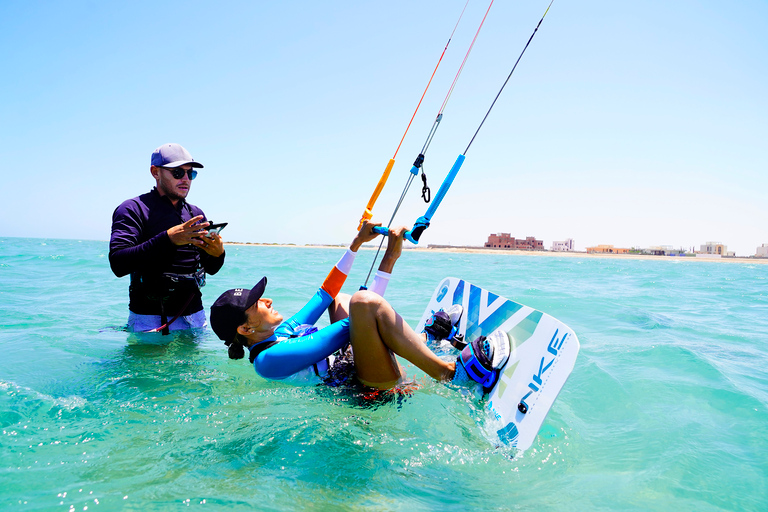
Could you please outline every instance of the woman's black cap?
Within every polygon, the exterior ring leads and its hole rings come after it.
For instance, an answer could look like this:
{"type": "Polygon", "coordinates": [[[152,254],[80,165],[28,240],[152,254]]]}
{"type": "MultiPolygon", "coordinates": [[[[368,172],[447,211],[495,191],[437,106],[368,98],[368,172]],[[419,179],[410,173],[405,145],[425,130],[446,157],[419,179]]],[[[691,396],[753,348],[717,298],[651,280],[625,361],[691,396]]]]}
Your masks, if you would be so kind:
{"type": "Polygon", "coordinates": [[[241,325],[244,321],[245,311],[258,301],[262,296],[265,290],[268,278],[264,277],[249,291],[240,288],[231,289],[221,294],[211,307],[211,314],[210,316],[211,326],[216,335],[228,345],[233,341],[237,332],[237,327],[241,325]]]}

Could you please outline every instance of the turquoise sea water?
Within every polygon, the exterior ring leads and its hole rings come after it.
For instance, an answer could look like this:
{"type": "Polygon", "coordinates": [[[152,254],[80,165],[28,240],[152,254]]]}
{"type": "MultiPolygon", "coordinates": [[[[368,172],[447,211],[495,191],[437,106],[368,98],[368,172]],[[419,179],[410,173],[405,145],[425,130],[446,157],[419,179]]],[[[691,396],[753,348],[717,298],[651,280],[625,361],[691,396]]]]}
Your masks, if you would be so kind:
{"type": "MultiPolygon", "coordinates": [[[[223,346],[210,330],[165,338],[132,336],[120,329],[127,317],[127,279],[117,279],[109,271],[106,242],[4,238],[0,245],[0,510],[166,510],[184,507],[236,510],[698,510],[767,510],[768,502],[768,265],[688,261],[567,258],[406,252],[399,262],[386,296],[413,327],[442,277],[457,276],[552,315],[570,325],[581,339],[581,351],[574,370],[531,449],[521,454],[495,446],[486,430],[483,405],[408,368],[425,383],[411,398],[368,401],[348,391],[321,387],[295,387],[261,380],[244,361],[230,361],[223,346]]],[[[269,276],[268,294],[284,314],[296,311],[316,289],[342,250],[229,246],[226,265],[203,289],[206,308],[227,287],[250,287],[264,274],[269,276]]],[[[363,281],[374,252],[362,250],[345,290],[351,292],[363,281]]]]}

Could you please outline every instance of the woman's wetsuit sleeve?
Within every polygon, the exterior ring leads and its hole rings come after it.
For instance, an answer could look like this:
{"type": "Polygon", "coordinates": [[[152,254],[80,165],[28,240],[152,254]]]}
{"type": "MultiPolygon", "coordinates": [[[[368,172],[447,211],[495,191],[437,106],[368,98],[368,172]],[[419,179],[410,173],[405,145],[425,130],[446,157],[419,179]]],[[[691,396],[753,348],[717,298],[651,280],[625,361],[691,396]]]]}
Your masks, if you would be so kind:
{"type": "MultiPolygon", "coordinates": [[[[259,374],[266,378],[279,379],[287,377],[308,367],[326,358],[349,343],[349,319],[344,319],[306,336],[285,339],[260,353],[254,361],[254,367],[259,374]]],[[[343,285],[350,270],[356,253],[348,249],[332,269],[319,289],[302,309],[280,325],[275,332],[276,337],[290,336],[301,324],[314,325],[333,301],[343,285]]]]}
{"type": "Polygon", "coordinates": [[[254,361],[254,366],[257,372],[265,378],[280,379],[288,377],[324,359],[346,345],[349,340],[349,319],[344,319],[306,336],[286,339],[261,352],[254,361]]]}
{"type": "Polygon", "coordinates": [[[319,289],[302,309],[287,320],[282,323],[276,332],[280,337],[284,329],[288,335],[291,333],[300,325],[305,324],[314,325],[319,319],[333,301],[333,298],[321,288],[319,289]]]}
{"type": "Polygon", "coordinates": [[[369,290],[383,297],[388,283],[391,276],[391,274],[381,270],[378,270],[376,273],[371,286],[369,290]]]}
{"type": "Polygon", "coordinates": [[[321,289],[326,291],[333,299],[340,291],[351,269],[356,253],[348,249],[347,249],[338,262],[332,269],[321,286],[321,289]]]}

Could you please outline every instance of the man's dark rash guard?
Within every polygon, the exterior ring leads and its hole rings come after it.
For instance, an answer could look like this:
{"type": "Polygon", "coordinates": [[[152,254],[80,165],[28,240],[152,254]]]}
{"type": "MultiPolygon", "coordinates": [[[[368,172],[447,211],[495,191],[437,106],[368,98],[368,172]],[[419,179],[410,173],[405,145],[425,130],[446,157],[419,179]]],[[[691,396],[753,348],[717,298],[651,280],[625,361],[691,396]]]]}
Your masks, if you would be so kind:
{"type": "Polygon", "coordinates": [[[129,290],[129,308],[133,313],[148,315],[161,315],[160,299],[164,297],[163,309],[166,314],[175,315],[193,295],[192,300],[181,314],[185,316],[203,310],[201,294],[194,281],[180,283],[170,293],[162,278],[163,273],[189,275],[202,268],[207,274],[216,274],[224,263],[224,253],[219,257],[213,257],[191,245],[175,246],[166,233],[169,228],[183,223],[198,215],[204,215],[201,209],[180,199],[175,207],[167,197],[160,195],[155,188],[149,192],[123,202],[113,213],[109,257],[111,269],[118,278],[131,274],[131,284],[129,290]]]}

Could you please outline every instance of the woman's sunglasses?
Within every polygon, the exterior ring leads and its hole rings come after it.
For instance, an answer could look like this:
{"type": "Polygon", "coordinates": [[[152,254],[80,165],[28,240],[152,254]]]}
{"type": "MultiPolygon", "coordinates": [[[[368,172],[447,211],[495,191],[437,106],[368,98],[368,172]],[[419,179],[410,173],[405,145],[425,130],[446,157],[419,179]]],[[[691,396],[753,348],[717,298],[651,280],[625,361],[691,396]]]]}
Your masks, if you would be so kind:
{"type": "Polygon", "coordinates": [[[186,171],[181,168],[173,168],[161,167],[161,168],[169,171],[175,180],[182,179],[186,173],[190,180],[194,180],[199,172],[194,169],[190,169],[186,171]]]}

